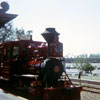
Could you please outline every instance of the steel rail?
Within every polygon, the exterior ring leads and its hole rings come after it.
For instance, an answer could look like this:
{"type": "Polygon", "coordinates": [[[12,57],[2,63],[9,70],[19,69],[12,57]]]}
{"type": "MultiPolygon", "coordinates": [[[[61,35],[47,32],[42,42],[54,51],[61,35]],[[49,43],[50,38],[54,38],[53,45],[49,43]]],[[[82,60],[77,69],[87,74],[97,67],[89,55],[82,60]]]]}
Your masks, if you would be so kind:
{"type": "Polygon", "coordinates": [[[88,86],[84,85],[80,85],[87,88],[90,88],[100,90],[100,87],[90,86],[86,85],[88,86]]]}
{"type": "Polygon", "coordinates": [[[83,87],[82,91],[85,91],[93,93],[100,94],[100,82],[99,81],[85,80],[75,79],[71,79],[72,82],[77,82],[78,84],[73,83],[73,84],[82,86],[83,87]],[[85,86],[84,84],[85,82],[85,86]],[[81,84],[80,85],[80,83],[81,83],[81,84]],[[94,85],[95,85],[95,86],[94,87],[94,85]],[[86,90],[86,88],[87,88],[87,89],[86,90]],[[95,89],[95,90],[94,91],[94,89],[95,89]]]}
{"type": "MultiPolygon", "coordinates": [[[[93,91],[95,90],[84,89],[83,87],[82,91],[85,91],[93,93],[100,94],[100,91],[95,91],[97,90],[93,91]]],[[[92,89],[92,88],[91,87],[91,89],[92,89]]]]}
{"type": "Polygon", "coordinates": [[[72,83],[73,82],[77,82],[90,84],[95,85],[100,85],[100,81],[87,80],[75,79],[71,78],[72,83]]]}

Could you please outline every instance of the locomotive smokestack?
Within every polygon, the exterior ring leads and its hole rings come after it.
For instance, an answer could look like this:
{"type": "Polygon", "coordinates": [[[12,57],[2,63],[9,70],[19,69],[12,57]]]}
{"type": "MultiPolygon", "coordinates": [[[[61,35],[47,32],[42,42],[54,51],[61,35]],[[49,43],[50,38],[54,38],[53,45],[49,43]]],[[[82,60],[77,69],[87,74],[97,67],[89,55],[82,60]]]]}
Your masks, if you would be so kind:
{"type": "Polygon", "coordinates": [[[46,30],[43,34],[42,32],[42,35],[44,38],[48,43],[52,43],[54,39],[54,37],[59,35],[58,31],[57,33],[55,29],[56,28],[46,28],[46,30]]]}
{"type": "Polygon", "coordinates": [[[58,36],[59,34],[60,33],[56,32],[55,28],[46,28],[45,32],[41,34],[47,42],[48,44],[48,56],[50,56],[50,45],[53,41],[55,36],[58,36]]]}

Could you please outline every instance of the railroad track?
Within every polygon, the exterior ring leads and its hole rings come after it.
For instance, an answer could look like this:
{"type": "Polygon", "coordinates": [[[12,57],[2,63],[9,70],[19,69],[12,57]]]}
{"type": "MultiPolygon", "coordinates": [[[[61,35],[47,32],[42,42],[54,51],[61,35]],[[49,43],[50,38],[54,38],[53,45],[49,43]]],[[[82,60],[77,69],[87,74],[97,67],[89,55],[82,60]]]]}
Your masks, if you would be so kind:
{"type": "Polygon", "coordinates": [[[97,94],[100,94],[100,82],[96,81],[84,80],[75,79],[71,79],[72,83],[76,85],[79,85],[83,87],[82,91],[85,91],[97,94]]]}
{"type": "Polygon", "coordinates": [[[87,87],[89,86],[83,86],[83,89],[81,90],[93,93],[100,94],[100,88],[94,87],[89,87],[91,86],[87,87]]]}

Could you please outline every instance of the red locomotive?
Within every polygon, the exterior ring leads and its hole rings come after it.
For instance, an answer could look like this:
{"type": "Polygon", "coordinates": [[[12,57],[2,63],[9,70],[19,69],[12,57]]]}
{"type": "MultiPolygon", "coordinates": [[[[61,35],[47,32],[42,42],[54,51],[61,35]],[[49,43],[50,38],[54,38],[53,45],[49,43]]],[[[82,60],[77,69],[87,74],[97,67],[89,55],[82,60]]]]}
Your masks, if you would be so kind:
{"type": "Polygon", "coordinates": [[[46,30],[42,35],[47,42],[33,41],[31,36],[29,40],[11,41],[0,44],[0,78],[4,80],[8,80],[12,82],[14,85],[23,87],[27,87],[30,93],[37,97],[40,97],[45,100],[80,100],[80,97],[81,87],[73,85],[67,75],[64,69],[63,47],[63,44],[59,42],[59,32],[58,34],[55,30],[55,28],[46,28],[46,30]],[[63,77],[63,72],[66,76],[63,77]]]}

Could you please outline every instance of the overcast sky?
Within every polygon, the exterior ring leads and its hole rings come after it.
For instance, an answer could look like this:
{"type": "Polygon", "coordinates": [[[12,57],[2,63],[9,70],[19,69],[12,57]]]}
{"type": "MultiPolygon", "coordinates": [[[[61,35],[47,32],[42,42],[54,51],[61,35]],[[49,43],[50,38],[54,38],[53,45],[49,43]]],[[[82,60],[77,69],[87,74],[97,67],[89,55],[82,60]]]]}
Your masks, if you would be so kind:
{"type": "Polygon", "coordinates": [[[33,30],[33,40],[39,40],[44,41],[41,35],[39,35],[45,31],[45,28],[52,27],[56,28],[56,31],[60,33],[60,40],[63,44],[64,42],[64,55],[71,54],[69,55],[75,54],[73,55],[81,54],[100,53],[100,27],[100,0],[0,0],[0,2],[2,1],[6,1],[9,3],[10,7],[8,13],[18,14],[18,17],[13,20],[14,26],[18,27],[19,28],[23,28],[27,31],[28,30],[33,30]]]}

